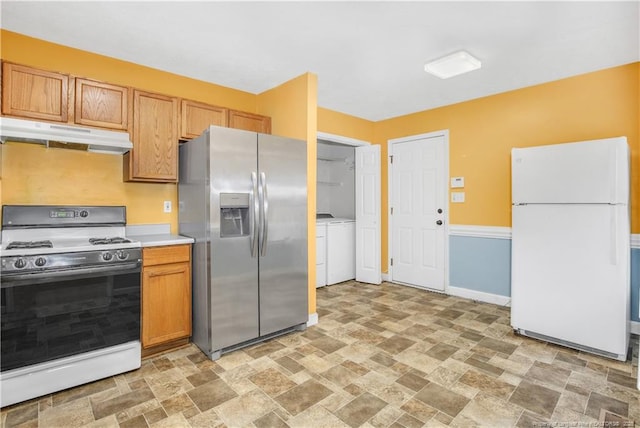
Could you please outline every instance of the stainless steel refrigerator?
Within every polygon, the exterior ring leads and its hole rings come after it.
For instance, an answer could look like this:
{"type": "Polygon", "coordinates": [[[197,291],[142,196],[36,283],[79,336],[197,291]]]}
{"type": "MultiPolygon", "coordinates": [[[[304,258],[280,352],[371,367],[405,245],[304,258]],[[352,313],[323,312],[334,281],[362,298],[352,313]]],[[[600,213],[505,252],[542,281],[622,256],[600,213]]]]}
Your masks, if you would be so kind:
{"type": "Polygon", "coordinates": [[[195,239],[193,255],[193,342],[214,361],[223,353],[295,329],[304,329],[308,318],[306,142],[293,139],[228,128],[212,126],[199,137],[181,144],[179,150],[179,233],[195,239]]]}

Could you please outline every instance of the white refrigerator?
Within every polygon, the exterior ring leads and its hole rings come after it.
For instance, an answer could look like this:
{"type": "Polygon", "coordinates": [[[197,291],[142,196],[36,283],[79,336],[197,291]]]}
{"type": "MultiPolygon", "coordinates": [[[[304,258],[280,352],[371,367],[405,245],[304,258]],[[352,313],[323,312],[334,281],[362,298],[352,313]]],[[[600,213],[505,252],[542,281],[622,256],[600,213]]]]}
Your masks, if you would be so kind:
{"type": "Polygon", "coordinates": [[[512,149],[512,243],[511,326],[521,334],[622,361],[626,360],[629,341],[630,291],[629,153],[626,137],[618,137],[600,140],[512,149]]]}

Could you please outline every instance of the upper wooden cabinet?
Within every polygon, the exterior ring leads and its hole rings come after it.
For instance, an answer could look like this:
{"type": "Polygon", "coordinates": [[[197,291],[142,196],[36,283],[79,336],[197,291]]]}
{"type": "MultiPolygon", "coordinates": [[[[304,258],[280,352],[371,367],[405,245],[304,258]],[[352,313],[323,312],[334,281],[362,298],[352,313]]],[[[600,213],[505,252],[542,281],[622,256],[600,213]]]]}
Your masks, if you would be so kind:
{"type": "Polygon", "coordinates": [[[178,99],[167,96],[134,90],[134,113],[132,139],[133,149],[124,155],[124,179],[128,181],[177,182],[178,144],[178,99]]]}
{"type": "Polygon", "coordinates": [[[271,119],[270,117],[244,112],[233,110],[229,110],[228,127],[268,134],[271,134],[271,119]]]}
{"type": "Polygon", "coordinates": [[[69,75],[39,70],[11,63],[3,62],[2,67],[2,114],[26,118],[62,122],[67,122],[68,116],[68,95],[69,75]]]}
{"type": "Polygon", "coordinates": [[[75,78],[75,107],[74,122],[78,124],[120,130],[128,130],[128,120],[129,90],[128,88],[81,78],[75,78]]]}
{"type": "Polygon", "coordinates": [[[181,105],[181,138],[186,139],[197,138],[209,125],[227,126],[227,108],[213,106],[189,100],[182,100],[181,105]]]}

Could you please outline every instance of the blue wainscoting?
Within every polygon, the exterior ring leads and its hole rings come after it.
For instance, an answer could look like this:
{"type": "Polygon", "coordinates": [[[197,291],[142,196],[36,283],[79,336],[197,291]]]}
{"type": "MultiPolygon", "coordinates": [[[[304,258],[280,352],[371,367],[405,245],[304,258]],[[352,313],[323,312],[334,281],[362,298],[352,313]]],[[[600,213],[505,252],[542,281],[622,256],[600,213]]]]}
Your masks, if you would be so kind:
{"type": "MultiPolygon", "coordinates": [[[[449,282],[450,286],[498,296],[510,297],[511,270],[511,239],[469,236],[453,235],[449,237],[450,265],[449,282]]],[[[631,248],[631,321],[640,321],[639,307],[640,291],[640,248],[631,248]]]]}
{"type": "Polygon", "coordinates": [[[450,252],[450,276],[449,280],[450,286],[469,289],[476,291],[510,297],[511,271],[511,240],[479,237],[450,236],[449,246],[450,252]]]}
{"type": "Polygon", "coordinates": [[[631,321],[640,321],[640,311],[639,307],[640,293],[640,248],[632,248],[631,251],[631,321]]]}

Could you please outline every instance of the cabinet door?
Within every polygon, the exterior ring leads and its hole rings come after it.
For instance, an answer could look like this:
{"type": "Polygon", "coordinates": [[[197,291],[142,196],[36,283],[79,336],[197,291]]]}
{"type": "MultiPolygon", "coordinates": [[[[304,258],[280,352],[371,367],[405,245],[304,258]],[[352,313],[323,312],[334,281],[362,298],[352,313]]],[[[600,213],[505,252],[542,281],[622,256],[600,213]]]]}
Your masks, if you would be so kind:
{"type": "Polygon", "coordinates": [[[125,176],[125,180],[136,181],[148,181],[171,182],[177,181],[177,169],[178,137],[177,126],[178,104],[177,99],[161,95],[143,92],[135,90],[134,98],[133,149],[125,156],[125,160],[129,165],[129,177],[125,176]]]}
{"type": "Polygon", "coordinates": [[[188,100],[182,100],[181,105],[181,138],[186,139],[197,138],[207,128],[211,125],[223,126],[227,127],[227,109],[221,107],[213,106],[188,100]]]}
{"type": "Polygon", "coordinates": [[[142,296],[142,347],[146,348],[174,340],[191,336],[191,274],[190,263],[183,262],[170,264],[150,266],[143,269],[142,296]]]}
{"type": "Polygon", "coordinates": [[[271,134],[271,119],[270,117],[238,111],[233,110],[229,110],[228,127],[268,134],[271,134]]]}
{"type": "Polygon", "coordinates": [[[75,111],[74,122],[78,124],[122,130],[128,130],[128,88],[80,78],[75,78],[75,111]]]}
{"type": "Polygon", "coordinates": [[[2,114],[27,118],[61,122],[67,122],[68,116],[68,88],[69,76],[59,73],[44,71],[5,62],[2,65],[2,114]]]}

